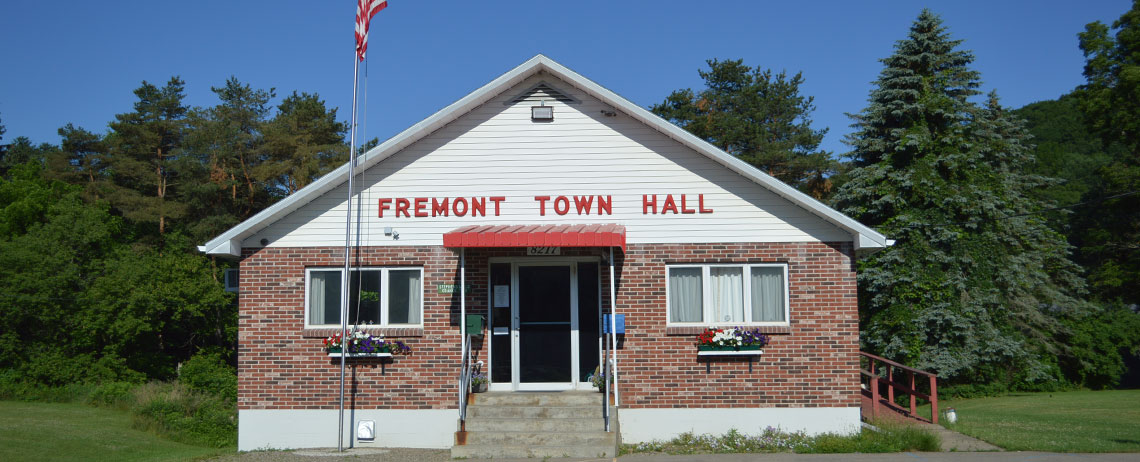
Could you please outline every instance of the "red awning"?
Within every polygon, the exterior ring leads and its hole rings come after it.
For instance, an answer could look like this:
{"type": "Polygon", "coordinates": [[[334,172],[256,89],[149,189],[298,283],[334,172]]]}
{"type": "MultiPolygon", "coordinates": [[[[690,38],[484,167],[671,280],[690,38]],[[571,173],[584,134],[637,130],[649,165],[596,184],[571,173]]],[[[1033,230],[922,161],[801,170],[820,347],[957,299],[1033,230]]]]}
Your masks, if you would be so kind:
{"type": "Polygon", "coordinates": [[[619,247],[625,252],[625,226],[613,224],[582,224],[578,225],[472,225],[453,230],[443,235],[444,247],[619,247]]]}

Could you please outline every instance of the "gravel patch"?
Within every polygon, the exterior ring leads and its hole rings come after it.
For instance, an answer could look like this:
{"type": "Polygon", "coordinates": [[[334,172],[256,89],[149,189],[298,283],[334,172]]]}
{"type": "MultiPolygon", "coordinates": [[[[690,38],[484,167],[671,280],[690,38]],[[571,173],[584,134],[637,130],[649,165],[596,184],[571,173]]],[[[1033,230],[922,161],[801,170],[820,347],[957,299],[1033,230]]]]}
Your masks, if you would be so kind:
{"type": "Polygon", "coordinates": [[[349,449],[342,453],[337,452],[335,448],[318,448],[310,449],[271,451],[253,451],[233,454],[207,460],[211,462],[330,462],[342,461],[365,462],[448,462],[452,460],[448,449],[379,448],[357,448],[349,449]]]}

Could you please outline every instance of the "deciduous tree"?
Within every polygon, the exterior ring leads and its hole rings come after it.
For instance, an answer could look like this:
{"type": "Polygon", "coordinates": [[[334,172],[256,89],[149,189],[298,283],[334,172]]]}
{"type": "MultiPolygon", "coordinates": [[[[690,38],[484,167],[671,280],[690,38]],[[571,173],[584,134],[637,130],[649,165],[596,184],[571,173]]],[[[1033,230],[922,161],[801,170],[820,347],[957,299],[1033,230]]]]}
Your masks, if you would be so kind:
{"type": "Polygon", "coordinates": [[[1090,270],[1090,284],[1102,299],[1117,301],[1134,306],[1140,305],[1140,1],[1134,1],[1133,6],[1109,27],[1098,21],[1087,25],[1085,31],[1079,34],[1080,46],[1086,57],[1084,72],[1087,82],[1077,93],[1091,130],[1100,137],[1111,158],[1110,163],[1099,171],[1100,182],[1084,196],[1086,201],[1097,201],[1095,206],[1079,213],[1074,238],[1079,248],[1079,258],[1090,270]]]}

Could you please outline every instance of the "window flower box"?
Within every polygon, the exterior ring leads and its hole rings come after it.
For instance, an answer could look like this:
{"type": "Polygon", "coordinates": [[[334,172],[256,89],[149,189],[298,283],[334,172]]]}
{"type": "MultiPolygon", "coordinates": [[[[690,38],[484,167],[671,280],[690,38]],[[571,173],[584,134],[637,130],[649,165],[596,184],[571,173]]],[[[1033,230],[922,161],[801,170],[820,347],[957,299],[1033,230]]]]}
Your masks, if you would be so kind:
{"type": "Polygon", "coordinates": [[[738,328],[709,328],[698,337],[697,347],[699,356],[735,355],[748,356],[761,355],[765,346],[769,343],[770,337],[761,333],[758,329],[747,329],[736,327],[738,328]]]}
{"type": "Polygon", "coordinates": [[[384,352],[380,353],[349,353],[345,356],[342,352],[338,351],[328,351],[328,356],[332,358],[339,358],[343,356],[349,358],[389,358],[393,356],[391,353],[384,352]]]}
{"type": "Polygon", "coordinates": [[[389,358],[395,355],[406,354],[410,353],[410,348],[401,341],[387,341],[382,337],[357,331],[349,334],[348,351],[346,356],[343,347],[343,343],[339,333],[324,339],[323,347],[329,357],[339,358],[343,356],[350,358],[389,358]]]}
{"type": "Polygon", "coordinates": [[[736,352],[759,351],[763,351],[764,345],[751,345],[729,346],[707,345],[698,345],[698,351],[705,352],[720,352],[731,351],[736,352]]]}

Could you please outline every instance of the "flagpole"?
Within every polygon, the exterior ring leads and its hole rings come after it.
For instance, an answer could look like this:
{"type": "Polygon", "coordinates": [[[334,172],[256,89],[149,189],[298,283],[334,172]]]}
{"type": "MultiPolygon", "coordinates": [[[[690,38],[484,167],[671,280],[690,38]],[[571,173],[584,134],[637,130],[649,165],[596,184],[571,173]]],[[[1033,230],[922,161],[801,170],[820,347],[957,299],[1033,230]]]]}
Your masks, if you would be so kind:
{"type": "Polygon", "coordinates": [[[355,141],[357,126],[357,97],[359,60],[355,51],[353,55],[354,67],[352,113],[350,131],[348,193],[346,203],[345,264],[342,278],[341,315],[341,347],[339,387],[338,424],[338,452],[344,452],[344,408],[345,368],[346,360],[349,350],[349,341],[346,337],[347,333],[347,321],[349,308],[352,230],[352,202],[354,187],[355,166],[357,161],[355,153],[355,141]]]}

